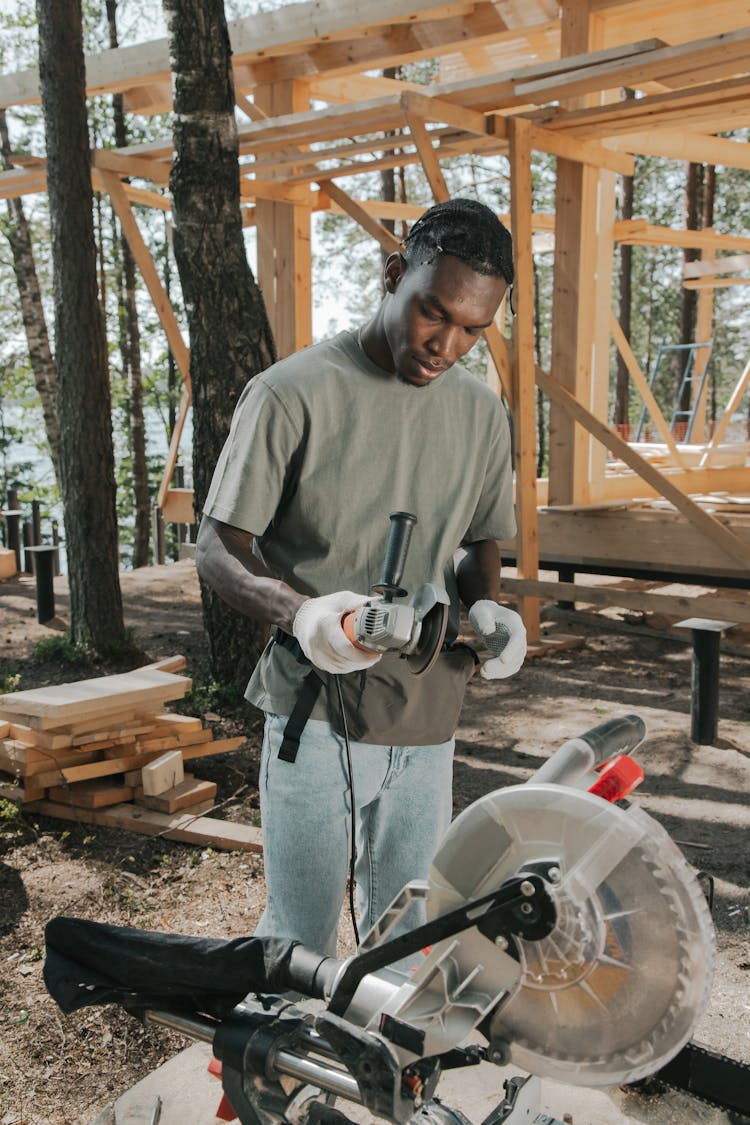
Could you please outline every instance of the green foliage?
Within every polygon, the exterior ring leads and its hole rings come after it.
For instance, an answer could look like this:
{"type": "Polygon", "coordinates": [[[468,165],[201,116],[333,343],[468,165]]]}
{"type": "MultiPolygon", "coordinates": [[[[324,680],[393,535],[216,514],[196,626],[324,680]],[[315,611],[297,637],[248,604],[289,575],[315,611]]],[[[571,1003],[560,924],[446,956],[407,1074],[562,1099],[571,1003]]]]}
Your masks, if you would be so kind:
{"type": "Polygon", "coordinates": [[[223,682],[210,677],[205,679],[194,678],[192,690],[179,703],[175,705],[176,709],[185,714],[203,714],[207,712],[220,712],[227,709],[232,709],[243,703],[244,695],[244,687],[236,682],[223,682]]]}

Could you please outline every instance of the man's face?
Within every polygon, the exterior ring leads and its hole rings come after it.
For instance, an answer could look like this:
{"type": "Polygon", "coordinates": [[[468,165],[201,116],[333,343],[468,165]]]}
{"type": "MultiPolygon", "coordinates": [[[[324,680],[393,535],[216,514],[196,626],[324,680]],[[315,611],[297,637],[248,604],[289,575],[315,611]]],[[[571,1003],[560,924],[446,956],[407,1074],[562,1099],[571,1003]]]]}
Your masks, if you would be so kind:
{"type": "Polygon", "coordinates": [[[414,386],[428,386],[472,348],[485,328],[492,322],[507,287],[504,279],[477,273],[461,260],[453,256],[441,254],[433,262],[420,265],[408,264],[400,254],[394,254],[387,260],[385,273],[388,292],[383,319],[387,355],[383,355],[383,366],[393,371],[404,381],[414,386]]]}

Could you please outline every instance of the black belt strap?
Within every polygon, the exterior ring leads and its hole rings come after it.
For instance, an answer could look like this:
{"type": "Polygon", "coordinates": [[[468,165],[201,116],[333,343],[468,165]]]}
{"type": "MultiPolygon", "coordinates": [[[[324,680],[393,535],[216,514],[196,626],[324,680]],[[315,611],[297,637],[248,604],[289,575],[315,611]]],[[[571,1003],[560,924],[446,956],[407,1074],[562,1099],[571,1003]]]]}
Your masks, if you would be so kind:
{"type": "Polygon", "coordinates": [[[287,762],[294,763],[298,752],[300,739],[305,726],[311,714],[324,683],[312,668],[305,678],[299,695],[285,726],[282,742],[278,754],[279,759],[287,762]]]}
{"type": "MultiPolygon", "coordinates": [[[[278,755],[278,759],[294,764],[298,753],[300,738],[317,700],[324,683],[312,665],[304,680],[297,700],[286,723],[278,755]]],[[[277,626],[273,626],[271,631],[274,642],[281,645],[293,654],[299,663],[309,665],[309,661],[302,651],[297,640],[277,626]]]]}

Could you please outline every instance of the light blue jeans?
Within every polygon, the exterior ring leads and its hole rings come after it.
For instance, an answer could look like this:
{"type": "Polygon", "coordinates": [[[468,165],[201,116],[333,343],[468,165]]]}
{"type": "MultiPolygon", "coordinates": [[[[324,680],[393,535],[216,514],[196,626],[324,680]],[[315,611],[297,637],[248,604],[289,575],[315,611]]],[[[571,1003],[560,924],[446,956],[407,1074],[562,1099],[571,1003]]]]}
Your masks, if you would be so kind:
{"type": "MultiPolygon", "coordinates": [[[[261,762],[260,795],[267,901],[256,934],[293,938],[327,955],[335,955],[338,922],[346,892],[351,838],[351,806],[344,740],[324,721],[308,720],[301,737],[296,762],[290,763],[277,758],[287,718],[267,713],[261,762]]],[[[452,803],[452,769],[454,741],[430,746],[386,746],[351,742],[355,806],[356,844],[356,904],[362,937],[408,881],[427,878],[433,856],[450,823],[452,803]]],[[[400,929],[409,929],[425,920],[421,906],[415,903],[400,929]]]]}

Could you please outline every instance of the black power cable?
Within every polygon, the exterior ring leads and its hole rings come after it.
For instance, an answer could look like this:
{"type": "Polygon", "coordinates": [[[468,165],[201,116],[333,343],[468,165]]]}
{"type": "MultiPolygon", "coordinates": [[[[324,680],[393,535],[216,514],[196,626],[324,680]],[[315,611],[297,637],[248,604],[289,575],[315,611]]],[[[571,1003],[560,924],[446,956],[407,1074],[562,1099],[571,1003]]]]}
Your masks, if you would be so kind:
{"type": "Polygon", "coordinates": [[[356,917],[354,894],[355,878],[356,834],[355,795],[354,791],[352,758],[345,709],[339,676],[334,676],[336,685],[346,752],[350,800],[351,804],[351,835],[349,861],[349,905],[355,944],[359,947],[360,941],[356,917]]]}

